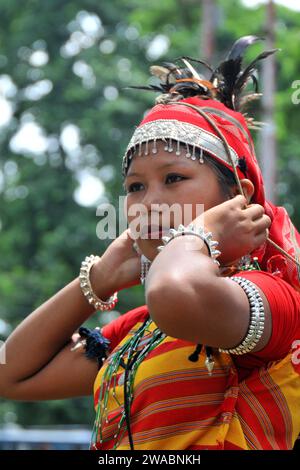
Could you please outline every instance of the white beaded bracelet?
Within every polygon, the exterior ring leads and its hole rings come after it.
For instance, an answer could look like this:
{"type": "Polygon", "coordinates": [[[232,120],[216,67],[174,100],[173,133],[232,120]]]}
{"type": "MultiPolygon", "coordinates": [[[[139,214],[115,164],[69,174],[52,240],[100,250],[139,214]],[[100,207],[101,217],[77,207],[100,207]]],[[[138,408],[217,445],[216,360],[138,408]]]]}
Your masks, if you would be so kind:
{"type": "Polygon", "coordinates": [[[84,295],[87,299],[90,304],[94,306],[97,310],[106,311],[113,309],[116,304],[118,300],[117,295],[117,291],[110,297],[108,301],[104,301],[97,297],[92,288],[89,276],[92,267],[94,263],[101,259],[99,256],[90,255],[86,257],[84,261],[82,261],[79,277],[80,286],[84,295]]]}
{"type": "Polygon", "coordinates": [[[242,277],[236,277],[234,276],[229,279],[231,279],[239,284],[244,290],[248,298],[250,306],[250,322],[247,334],[243,341],[239,345],[234,348],[228,349],[223,349],[219,348],[219,351],[222,352],[234,354],[239,355],[245,354],[249,352],[254,349],[262,336],[264,329],[264,324],[265,320],[264,309],[263,301],[256,286],[250,281],[242,277]]]}

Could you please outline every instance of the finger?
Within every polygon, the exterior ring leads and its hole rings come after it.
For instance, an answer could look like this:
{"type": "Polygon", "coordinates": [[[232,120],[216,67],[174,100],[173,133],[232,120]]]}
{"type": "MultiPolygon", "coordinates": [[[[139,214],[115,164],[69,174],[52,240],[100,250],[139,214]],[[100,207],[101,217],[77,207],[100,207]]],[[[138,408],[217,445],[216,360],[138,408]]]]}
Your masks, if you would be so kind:
{"type": "MultiPolygon", "coordinates": [[[[265,214],[260,218],[255,221],[254,220],[255,226],[254,230],[255,234],[255,235],[259,235],[262,233],[266,233],[266,230],[270,228],[271,224],[271,220],[270,217],[265,214]]],[[[268,236],[268,232],[267,235],[265,236],[268,236]]]]}
{"type": "Polygon", "coordinates": [[[131,241],[135,241],[137,238],[135,230],[132,230],[132,229],[130,226],[127,230],[127,239],[129,239],[131,241]]]}
{"type": "Polygon", "coordinates": [[[74,333],[72,336],[72,340],[73,342],[77,342],[81,337],[78,333],[74,333]]]}
{"type": "Polygon", "coordinates": [[[245,196],[241,194],[238,195],[234,197],[236,198],[234,198],[237,203],[242,207],[247,205],[247,200],[245,196]]]}
{"type": "Polygon", "coordinates": [[[268,229],[265,230],[265,231],[254,237],[254,249],[258,248],[266,242],[268,234],[268,229]]]}
{"type": "Polygon", "coordinates": [[[225,202],[225,204],[228,204],[235,207],[246,208],[247,205],[247,201],[246,197],[240,194],[233,197],[233,198],[228,201],[225,202]]]}
{"type": "Polygon", "coordinates": [[[265,213],[264,207],[258,204],[251,204],[246,208],[247,212],[247,215],[254,221],[261,218],[265,213]]]}

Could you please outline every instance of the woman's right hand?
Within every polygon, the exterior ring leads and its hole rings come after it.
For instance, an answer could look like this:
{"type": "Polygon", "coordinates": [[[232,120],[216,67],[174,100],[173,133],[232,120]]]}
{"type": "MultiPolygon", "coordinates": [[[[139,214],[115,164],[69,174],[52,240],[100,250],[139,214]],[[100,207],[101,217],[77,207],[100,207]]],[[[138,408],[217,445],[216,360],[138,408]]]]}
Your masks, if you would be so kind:
{"type": "Polygon", "coordinates": [[[130,234],[130,229],[128,228],[117,238],[110,244],[97,263],[96,262],[91,271],[91,283],[96,294],[97,294],[97,284],[105,282],[108,286],[108,290],[117,291],[136,285],[140,283],[141,265],[141,255],[137,253],[133,247],[134,240],[130,234]]]}
{"type": "Polygon", "coordinates": [[[238,260],[243,256],[251,252],[259,247],[266,241],[271,224],[271,220],[269,216],[265,214],[264,207],[258,204],[247,204],[247,199],[241,195],[237,195],[231,199],[211,208],[203,213],[200,219],[202,223],[204,218],[204,224],[208,230],[212,232],[214,237],[219,243],[218,249],[222,252],[218,259],[223,264],[228,264],[238,260]]]}

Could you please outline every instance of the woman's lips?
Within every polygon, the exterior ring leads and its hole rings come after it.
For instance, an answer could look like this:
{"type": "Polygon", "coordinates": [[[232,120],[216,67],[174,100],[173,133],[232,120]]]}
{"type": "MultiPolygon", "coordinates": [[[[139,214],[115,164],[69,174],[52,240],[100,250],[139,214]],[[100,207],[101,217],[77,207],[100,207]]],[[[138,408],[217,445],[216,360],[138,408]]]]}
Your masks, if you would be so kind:
{"type": "Polygon", "coordinates": [[[159,239],[163,236],[167,234],[169,231],[169,227],[165,228],[164,228],[157,226],[146,226],[141,232],[141,238],[144,239],[159,239]]]}

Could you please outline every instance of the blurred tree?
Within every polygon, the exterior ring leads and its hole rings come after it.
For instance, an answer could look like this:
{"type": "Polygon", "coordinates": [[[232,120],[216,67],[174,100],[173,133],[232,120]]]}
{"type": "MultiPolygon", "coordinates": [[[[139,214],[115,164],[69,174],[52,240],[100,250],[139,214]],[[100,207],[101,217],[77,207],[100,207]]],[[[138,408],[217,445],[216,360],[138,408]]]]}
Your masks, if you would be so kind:
{"type": "MultiPolygon", "coordinates": [[[[117,206],[119,196],[122,192],[120,170],[121,158],[133,129],[145,111],[154,101],[155,95],[124,89],[128,84],[143,84],[148,82],[148,68],[151,63],[186,55],[197,57],[201,34],[201,3],[197,0],[152,0],[114,0],[110,2],[83,0],[41,2],[37,0],[28,0],[21,5],[15,0],[2,0],[0,7],[0,143],[0,333],[2,338],[36,307],[77,276],[81,260],[86,254],[103,252],[110,241],[99,240],[96,235],[96,206],[102,202],[111,202],[117,206]]],[[[277,187],[278,196],[300,227],[298,182],[299,178],[298,107],[292,103],[292,82],[300,76],[300,64],[298,50],[300,23],[299,15],[283,7],[277,7],[276,45],[285,51],[277,56],[277,76],[276,117],[279,154],[279,181],[277,187]]],[[[43,403],[0,403],[0,422],[5,421],[8,410],[15,412],[21,424],[91,423],[93,418],[92,399],[76,399],[43,403]]],[[[237,0],[217,0],[214,64],[221,59],[238,36],[264,33],[264,7],[249,10],[237,0]]],[[[119,294],[118,312],[122,313],[144,302],[143,289],[137,286],[119,294]]],[[[91,325],[112,317],[103,314],[92,317],[91,325]]],[[[257,45],[249,53],[249,58],[255,55],[261,46],[257,45]]]]}
{"type": "MultiPolygon", "coordinates": [[[[277,167],[276,162],[277,158],[276,137],[276,129],[274,124],[275,100],[275,85],[276,81],[275,70],[276,57],[273,55],[262,63],[262,88],[263,92],[262,101],[262,119],[265,124],[262,128],[260,135],[261,167],[264,180],[266,197],[276,205],[276,195],[277,167]]],[[[266,8],[266,49],[270,50],[274,49],[276,15],[275,10],[275,5],[273,0],[268,0],[266,8]]]]}
{"type": "Polygon", "coordinates": [[[213,59],[215,48],[215,39],[217,16],[218,11],[216,7],[215,0],[202,0],[201,38],[200,54],[206,62],[210,63],[213,59]]]}

